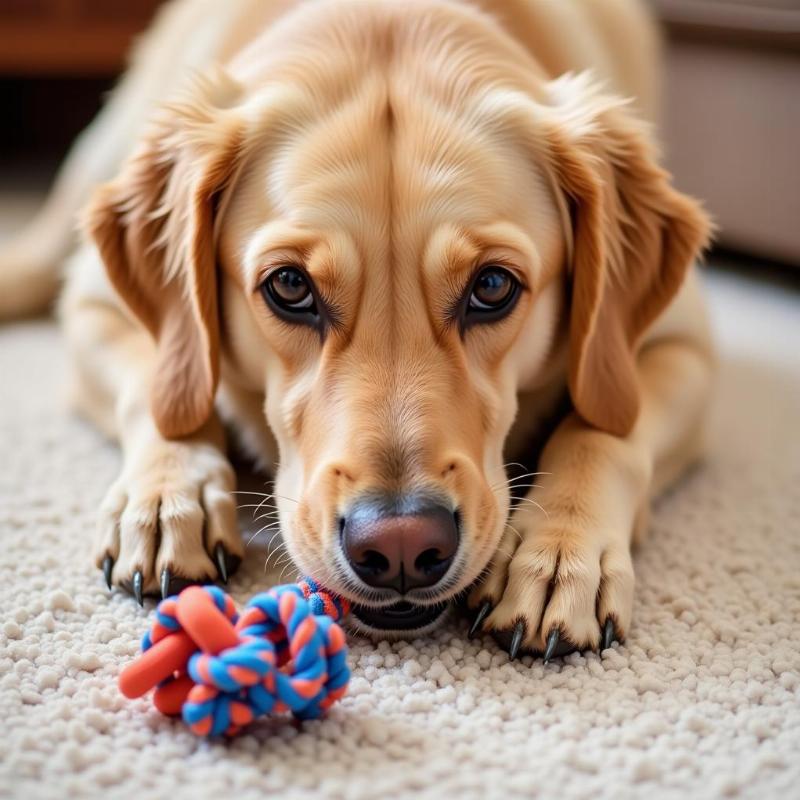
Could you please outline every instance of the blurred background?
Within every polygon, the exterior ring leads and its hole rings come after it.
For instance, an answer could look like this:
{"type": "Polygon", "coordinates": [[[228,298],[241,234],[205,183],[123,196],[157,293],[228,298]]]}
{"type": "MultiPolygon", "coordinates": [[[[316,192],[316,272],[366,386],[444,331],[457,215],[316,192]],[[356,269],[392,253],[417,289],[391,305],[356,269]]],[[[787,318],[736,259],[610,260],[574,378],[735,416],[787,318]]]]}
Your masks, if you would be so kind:
{"type": "MultiPolygon", "coordinates": [[[[668,163],[681,189],[703,199],[720,226],[716,260],[766,263],[800,266],[800,0],[648,0],[663,23],[667,42],[665,106],[661,133],[668,163]]],[[[7,198],[13,192],[13,208],[3,208],[6,231],[13,217],[22,219],[32,212],[74,136],[90,121],[123,66],[131,40],[149,21],[162,0],[0,0],[0,193],[7,198]]]]}

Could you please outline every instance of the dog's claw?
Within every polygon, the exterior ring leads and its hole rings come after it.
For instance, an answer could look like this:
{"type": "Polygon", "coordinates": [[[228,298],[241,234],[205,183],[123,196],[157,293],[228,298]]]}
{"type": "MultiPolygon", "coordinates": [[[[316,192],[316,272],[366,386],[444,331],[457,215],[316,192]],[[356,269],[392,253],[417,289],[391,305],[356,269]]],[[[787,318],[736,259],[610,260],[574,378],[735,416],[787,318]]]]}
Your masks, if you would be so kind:
{"type": "Polygon", "coordinates": [[[611,647],[616,637],[615,627],[613,619],[609,617],[606,619],[603,630],[602,638],[601,651],[611,647]]]}
{"type": "Polygon", "coordinates": [[[109,590],[112,590],[112,573],[114,565],[114,561],[111,555],[107,554],[104,558],[102,564],[102,570],[106,584],[109,590]]]}
{"type": "Polygon", "coordinates": [[[475,637],[483,622],[492,610],[492,605],[491,601],[487,600],[482,603],[468,632],[468,638],[471,639],[475,637]]]}
{"type": "Polygon", "coordinates": [[[136,570],[133,576],[132,583],[134,596],[137,602],[141,606],[143,606],[143,575],[140,570],[136,570]]]}
{"type": "Polygon", "coordinates": [[[520,620],[516,624],[513,630],[511,642],[509,648],[509,656],[510,660],[515,660],[519,652],[525,632],[525,625],[524,621],[520,620]]]}
{"type": "Polygon", "coordinates": [[[215,547],[215,558],[218,569],[220,579],[226,586],[228,582],[227,555],[224,545],[220,541],[215,547]]]}
{"type": "Polygon", "coordinates": [[[160,587],[162,599],[168,597],[170,593],[171,576],[168,568],[165,567],[162,571],[160,579],[160,587]]]}
{"type": "Polygon", "coordinates": [[[545,664],[549,663],[556,651],[560,640],[560,634],[559,629],[555,628],[549,632],[543,659],[545,664]]]}

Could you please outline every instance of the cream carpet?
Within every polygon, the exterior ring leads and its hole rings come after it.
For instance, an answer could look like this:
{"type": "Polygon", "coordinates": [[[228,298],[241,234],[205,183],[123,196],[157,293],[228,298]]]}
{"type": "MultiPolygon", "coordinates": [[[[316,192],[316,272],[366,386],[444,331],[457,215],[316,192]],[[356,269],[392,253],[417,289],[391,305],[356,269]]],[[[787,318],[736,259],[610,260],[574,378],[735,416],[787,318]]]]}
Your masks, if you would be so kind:
{"type": "MultiPolygon", "coordinates": [[[[705,798],[723,797],[800,798],[800,294],[717,273],[709,279],[723,360],[709,461],[657,505],[649,539],[636,557],[638,585],[633,632],[628,642],[602,657],[574,655],[545,667],[527,657],[512,664],[491,640],[467,642],[464,624],[457,622],[431,638],[390,645],[353,642],[350,656],[354,674],[349,695],[325,721],[303,725],[260,723],[230,744],[198,741],[179,724],[160,717],[145,700],[130,702],[115,689],[118,670],[134,655],[153,606],[141,610],[123,594],[109,595],[88,556],[94,509],[120,464],[116,449],[64,411],[60,394],[65,356],[54,323],[37,321],[0,328],[0,790],[0,798],[261,798],[265,796],[343,798],[414,797],[705,798]]],[[[259,537],[232,589],[240,602],[264,585],[264,545],[259,537]]]]}

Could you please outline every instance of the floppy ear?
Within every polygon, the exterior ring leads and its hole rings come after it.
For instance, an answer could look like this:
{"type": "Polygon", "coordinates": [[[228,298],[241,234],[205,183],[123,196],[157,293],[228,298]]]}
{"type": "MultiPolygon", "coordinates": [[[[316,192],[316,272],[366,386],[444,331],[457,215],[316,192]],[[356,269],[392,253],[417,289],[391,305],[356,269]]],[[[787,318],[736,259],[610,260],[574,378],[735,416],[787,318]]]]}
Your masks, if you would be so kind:
{"type": "Polygon", "coordinates": [[[157,342],[157,360],[151,380],[151,410],[159,431],[167,438],[177,438],[196,432],[210,417],[217,385],[219,336],[216,263],[213,217],[216,198],[233,173],[242,144],[242,128],[238,116],[229,108],[238,88],[222,75],[196,81],[184,101],[162,107],[138,147],[115,180],[98,188],[85,214],[84,226],[97,245],[112,284],[131,311],[144,324],[157,342]]]}
{"type": "Polygon", "coordinates": [[[569,387],[575,410],[592,426],[620,436],[630,433],[639,412],[639,391],[635,355],[639,337],[671,301],[680,287],[691,264],[709,240],[710,221],[698,203],[672,189],[669,174],[658,165],[658,157],[647,128],[626,107],[626,102],[600,94],[585,75],[564,77],[550,84],[554,104],[544,116],[544,144],[550,169],[571,206],[572,238],[569,387]]]}

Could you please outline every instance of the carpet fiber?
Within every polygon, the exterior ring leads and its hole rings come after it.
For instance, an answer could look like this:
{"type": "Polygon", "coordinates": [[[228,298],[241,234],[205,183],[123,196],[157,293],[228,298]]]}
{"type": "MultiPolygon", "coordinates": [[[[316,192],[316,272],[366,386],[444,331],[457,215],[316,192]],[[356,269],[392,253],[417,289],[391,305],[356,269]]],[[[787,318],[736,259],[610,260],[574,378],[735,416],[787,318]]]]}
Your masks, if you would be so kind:
{"type": "MultiPolygon", "coordinates": [[[[628,642],[603,655],[570,656],[546,667],[527,657],[512,664],[490,639],[469,642],[459,620],[427,639],[397,644],[352,642],[353,679],[349,694],[324,721],[302,726],[262,721],[232,743],[206,743],[154,711],[148,700],[128,701],[116,689],[117,672],[135,653],[154,604],[140,609],[123,593],[109,594],[88,557],[94,510],[120,463],[116,449],[64,410],[62,395],[65,355],[55,324],[37,320],[0,329],[0,796],[22,798],[184,798],[325,797],[543,797],[576,798],[797,797],[800,790],[800,382],[800,296],[717,273],[709,281],[723,359],[708,460],[656,505],[649,538],[636,555],[637,585],[634,625],[628,642]]],[[[257,537],[231,589],[240,602],[266,584],[263,537],[257,537]]]]}

